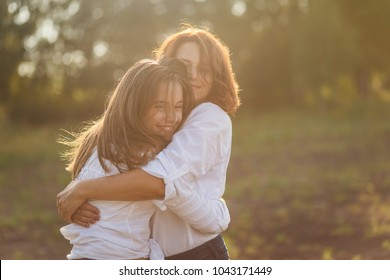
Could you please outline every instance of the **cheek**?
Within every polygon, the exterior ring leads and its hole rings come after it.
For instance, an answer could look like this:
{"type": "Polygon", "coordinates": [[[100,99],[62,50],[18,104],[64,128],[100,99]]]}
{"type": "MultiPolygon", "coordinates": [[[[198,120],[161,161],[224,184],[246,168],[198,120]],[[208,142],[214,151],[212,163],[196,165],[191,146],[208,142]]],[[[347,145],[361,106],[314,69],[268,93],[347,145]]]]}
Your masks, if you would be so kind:
{"type": "Polygon", "coordinates": [[[143,119],[143,125],[149,130],[153,130],[157,123],[159,118],[159,113],[155,111],[149,111],[145,116],[143,119]]]}
{"type": "Polygon", "coordinates": [[[147,115],[145,115],[141,120],[142,125],[146,128],[149,129],[148,125],[149,121],[148,121],[150,117],[147,115]]]}
{"type": "Polygon", "coordinates": [[[177,123],[180,123],[182,120],[183,114],[182,116],[182,111],[180,111],[176,113],[176,117],[177,123]]]}
{"type": "Polygon", "coordinates": [[[208,90],[212,87],[213,81],[213,79],[211,75],[208,75],[202,79],[204,87],[208,90]]]}
{"type": "Polygon", "coordinates": [[[152,126],[152,127],[157,125],[158,123],[162,118],[163,113],[159,112],[154,112],[156,113],[152,115],[149,120],[149,125],[152,126]]]}

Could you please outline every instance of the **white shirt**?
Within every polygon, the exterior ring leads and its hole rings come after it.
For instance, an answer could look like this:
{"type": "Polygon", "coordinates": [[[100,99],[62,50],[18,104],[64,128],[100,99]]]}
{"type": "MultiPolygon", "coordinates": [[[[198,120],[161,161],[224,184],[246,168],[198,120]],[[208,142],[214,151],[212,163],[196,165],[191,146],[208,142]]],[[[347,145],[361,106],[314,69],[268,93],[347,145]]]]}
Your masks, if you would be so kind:
{"type": "Polygon", "coordinates": [[[142,169],[155,176],[165,180],[165,197],[163,201],[156,201],[163,210],[157,209],[153,220],[152,233],[153,238],[159,243],[166,257],[189,250],[210,240],[226,229],[230,221],[229,211],[222,197],[225,189],[226,174],[231,151],[232,127],[230,117],[218,106],[211,103],[203,103],[193,110],[181,129],[173,137],[172,142],[142,169]]]}
{"type": "MultiPolygon", "coordinates": [[[[126,259],[149,258],[151,249],[150,247],[155,248],[153,241],[150,238],[150,218],[154,214],[156,207],[153,201],[123,202],[122,201],[108,201],[90,200],[89,202],[100,210],[100,220],[87,228],[73,223],[63,227],[60,230],[64,237],[69,240],[73,247],[67,259],[79,259],[83,258],[96,259],[126,259]]],[[[106,173],[100,164],[96,149],[82,169],[76,180],[89,179],[118,174],[118,169],[110,162],[106,160],[105,163],[111,171],[106,173]]],[[[159,259],[164,259],[162,254],[158,257],[152,257],[159,259]]]]}

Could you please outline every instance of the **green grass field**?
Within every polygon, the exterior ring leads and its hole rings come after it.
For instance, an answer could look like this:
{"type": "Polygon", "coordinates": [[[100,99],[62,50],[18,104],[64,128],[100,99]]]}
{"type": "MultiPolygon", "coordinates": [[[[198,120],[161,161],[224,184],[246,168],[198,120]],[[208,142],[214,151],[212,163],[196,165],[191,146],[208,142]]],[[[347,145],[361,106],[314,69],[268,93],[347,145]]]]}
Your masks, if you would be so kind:
{"type": "MultiPolygon", "coordinates": [[[[232,154],[225,197],[231,211],[232,222],[224,234],[232,259],[390,259],[390,112],[374,111],[353,114],[301,113],[270,113],[254,116],[239,114],[233,121],[234,129],[232,154]]],[[[59,233],[59,227],[64,224],[57,216],[55,196],[70,180],[58,155],[62,148],[55,141],[63,126],[38,127],[4,124],[0,126],[0,248],[0,259],[64,259],[70,247],[59,233]]]]}

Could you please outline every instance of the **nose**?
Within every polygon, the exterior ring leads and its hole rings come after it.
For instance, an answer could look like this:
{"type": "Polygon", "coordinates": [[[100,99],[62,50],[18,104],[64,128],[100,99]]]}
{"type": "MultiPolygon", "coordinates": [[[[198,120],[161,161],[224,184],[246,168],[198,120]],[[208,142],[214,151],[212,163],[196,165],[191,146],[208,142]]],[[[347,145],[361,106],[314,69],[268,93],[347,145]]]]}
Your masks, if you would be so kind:
{"type": "Polygon", "coordinates": [[[170,107],[166,108],[165,116],[166,118],[166,122],[169,124],[175,124],[177,122],[177,118],[174,108],[168,108],[170,107]]]}
{"type": "Polygon", "coordinates": [[[198,75],[198,72],[196,67],[194,66],[192,66],[188,71],[189,72],[188,74],[190,79],[196,79],[198,75]]]}

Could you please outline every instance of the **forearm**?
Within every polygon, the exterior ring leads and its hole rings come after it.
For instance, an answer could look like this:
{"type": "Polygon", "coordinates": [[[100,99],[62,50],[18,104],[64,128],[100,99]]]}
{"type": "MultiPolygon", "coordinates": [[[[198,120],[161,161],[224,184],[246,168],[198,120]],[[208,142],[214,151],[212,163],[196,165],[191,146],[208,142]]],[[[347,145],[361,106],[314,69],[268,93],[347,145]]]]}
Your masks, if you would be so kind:
{"type": "Polygon", "coordinates": [[[86,200],[89,199],[123,201],[135,201],[156,199],[160,199],[164,197],[165,187],[163,180],[147,173],[141,169],[138,169],[117,175],[104,177],[95,179],[91,179],[80,181],[78,189],[79,195],[86,200]]]}

